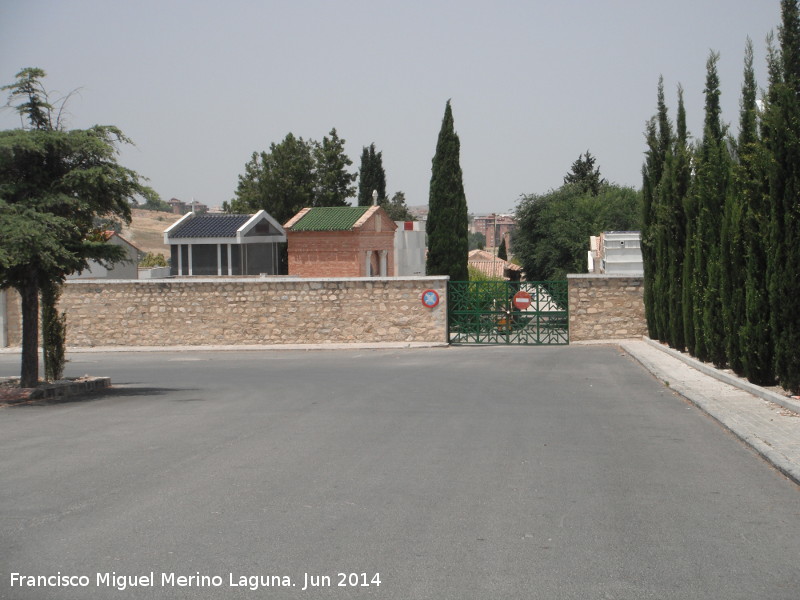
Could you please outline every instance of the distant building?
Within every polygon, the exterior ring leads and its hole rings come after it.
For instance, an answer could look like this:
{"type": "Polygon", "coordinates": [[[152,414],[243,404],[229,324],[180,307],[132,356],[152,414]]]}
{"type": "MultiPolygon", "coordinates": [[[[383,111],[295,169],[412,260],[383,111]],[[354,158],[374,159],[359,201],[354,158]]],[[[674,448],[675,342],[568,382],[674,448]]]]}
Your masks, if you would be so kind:
{"type": "Polygon", "coordinates": [[[176,198],[172,198],[167,202],[170,206],[172,214],[184,215],[188,212],[205,213],[209,210],[208,206],[193,200],[191,202],[187,203],[176,198]]]}
{"type": "Polygon", "coordinates": [[[142,254],[142,251],[118,233],[109,230],[103,233],[107,243],[120,246],[125,250],[126,258],[122,261],[114,264],[108,268],[104,266],[97,261],[92,260],[88,261],[89,267],[80,273],[75,273],[67,276],[67,280],[84,279],[138,279],[138,263],[142,254]]]}
{"type": "Polygon", "coordinates": [[[515,220],[512,215],[496,214],[476,216],[472,220],[471,233],[482,233],[486,240],[485,245],[487,248],[492,247],[498,247],[502,239],[506,237],[507,250],[510,251],[510,235],[516,224],[515,220]]]}
{"type": "Polygon", "coordinates": [[[273,274],[279,274],[280,244],[286,241],[285,231],[278,222],[262,209],[257,214],[206,214],[188,213],[164,231],[164,243],[170,246],[171,264],[171,275],[176,276],[217,276],[273,274]]]}
{"type": "Polygon", "coordinates": [[[600,273],[612,275],[622,275],[643,276],[643,261],[641,252],[640,231],[608,231],[596,236],[590,236],[590,249],[588,255],[588,273],[600,273]]]}
{"type": "Polygon", "coordinates": [[[304,208],[285,224],[288,244],[288,274],[303,277],[366,277],[395,275],[394,254],[394,245],[396,225],[380,206],[349,207],[324,207],[304,208]]]}

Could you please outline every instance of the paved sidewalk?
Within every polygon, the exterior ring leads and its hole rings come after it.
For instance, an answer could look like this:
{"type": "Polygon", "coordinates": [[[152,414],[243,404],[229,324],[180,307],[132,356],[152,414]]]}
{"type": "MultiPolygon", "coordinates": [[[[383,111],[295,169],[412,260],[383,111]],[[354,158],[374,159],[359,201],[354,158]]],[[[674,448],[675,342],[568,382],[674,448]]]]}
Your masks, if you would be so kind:
{"type": "Polygon", "coordinates": [[[781,397],[747,383],[732,375],[717,371],[712,373],[708,366],[687,357],[680,357],[673,351],[649,340],[619,341],[620,347],[639,362],[661,381],[696,405],[719,422],[792,480],[800,485],[800,402],[781,397]]]}

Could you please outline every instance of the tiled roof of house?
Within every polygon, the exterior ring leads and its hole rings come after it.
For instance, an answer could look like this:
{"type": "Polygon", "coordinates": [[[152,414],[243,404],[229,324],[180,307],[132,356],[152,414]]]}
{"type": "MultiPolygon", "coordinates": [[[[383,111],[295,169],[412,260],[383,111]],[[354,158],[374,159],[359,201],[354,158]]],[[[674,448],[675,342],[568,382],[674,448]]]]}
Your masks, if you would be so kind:
{"type": "Polygon", "coordinates": [[[352,230],[354,226],[359,220],[371,207],[365,206],[357,207],[315,207],[308,209],[297,221],[288,223],[286,227],[292,231],[347,231],[352,230]]]}
{"type": "Polygon", "coordinates": [[[169,233],[170,237],[177,238],[214,238],[235,237],[238,229],[252,218],[252,215],[242,214],[204,214],[188,220],[177,228],[169,233]]]}
{"type": "Polygon", "coordinates": [[[474,250],[469,252],[468,259],[468,265],[477,269],[489,277],[503,278],[507,278],[505,275],[506,271],[522,271],[522,267],[501,259],[489,252],[482,250],[474,250]]]}

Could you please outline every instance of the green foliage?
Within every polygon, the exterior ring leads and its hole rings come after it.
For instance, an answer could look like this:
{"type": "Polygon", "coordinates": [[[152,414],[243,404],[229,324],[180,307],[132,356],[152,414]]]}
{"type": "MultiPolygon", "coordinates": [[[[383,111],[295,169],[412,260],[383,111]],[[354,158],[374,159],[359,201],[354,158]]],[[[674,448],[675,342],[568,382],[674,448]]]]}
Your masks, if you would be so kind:
{"type": "MultiPolygon", "coordinates": [[[[740,115],[740,133],[737,147],[738,163],[733,174],[733,185],[743,205],[743,230],[746,266],[744,292],[745,319],[740,333],[743,370],[749,380],[758,385],[774,385],[776,378],[774,360],[775,341],[772,328],[768,277],[771,267],[770,221],[771,211],[769,194],[768,167],[770,160],[767,148],[771,136],[767,119],[759,119],[759,114],[752,97],[752,88],[756,82],[749,80],[753,72],[747,69],[751,55],[747,53],[746,60],[745,82],[742,92],[742,107],[740,115]]],[[[769,46],[770,81],[778,77],[776,54],[770,39],[769,46]]],[[[766,99],[770,103],[769,94],[766,99]]]]}
{"type": "MultiPolygon", "coordinates": [[[[682,341],[697,358],[711,361],[718,367],[728,366],[760,385],[774,384],[776,377],[789,391],[800,394],[800,277],[796,276],[800,257],[800,55],[800,13],[797,0],[781,0],[780,50],[768,41],[769,86],[759,111],[751,42],[746,47],[738,138],[731,141],[721,118],[716,54],[712,53],[707,64],[705,115],[703,137],[691,157],[686,144],[685,122],[679,97],[678,140],[664,158],[662,180],[654,187],[650,174],[659,170],[656,119],[647,124],[648,154],[644,171],[646,206],[648,238],[656,252],[646,256],[646,262],[655,272],[650,299],[655,310],[647,315],[650,327],[663,336],[663,324],[668,324],[668,341],[679,348],[682,341]],[[663,272],[671,280],[678,271],[681,264],[680,301],[683,318],[684,340],[679,339],[672,322],[678,307],[668,306],[665,313],[658,300],[663,291],[663,272]],[[659,231],[672,232],[664,238],[673,245],[665,268],[658,250],[659,231]],[[678,251],[683,235],[683,257],[678,251]],[[677,199],[683,198],[681,214],[677,199]]],[[[671,285],[667,284],[667,295],[677,301],[671,285]]]]}
{"type": "Polygon", "coordinates": [[[387,213],[393,221],[416,221],[416,219],[409,211],[405,199],[405,194],[401,191],[394,194],[391,200],[388,200],[379,204],[387,213]]]}
{"type": "Polygon", "coordinates": [[[761,242],[748,234],[747,214],[751,203],[749,197],[754,194],[761,195],[763,180],[756,163],[758,139],[756,97],[757,89],[753,67],[753,54],[752,43],[748,38],[745,55],[744,81],[742,92],[738,139],[735,145],[735,162],[732,168],[729,190],[726,199],[721,241],[721,288],[722,310],[725,329],[726,353],[730,367],[738,374],[745,374],[744,337],[747,314],[746,297],[748,271],[747,264],[747,252],[760,252],[756,247],[748,248],[749,243],[759,247],[761,242]]]}
{"type": "Polygon", "coordinates": [[[281,223],[285,223],[302,208],[316,206],[345,206],[354,192],[352,185],[355,175],[348,172],[347,167],[353,163],[344,153],[344,140],[339,138],[335,128],[321,142],[307,141],[290,133],[279,143],[272,143],[268,152],[254,152],[246,164],[244,173],[240,175],[235,198],[223,204],[223,211],[237,213],[251,213],[263,209],[281,223]]]}
{"type": "Polygon", "coordinates": [[[707,62],[705,125],[703,138],[698,149],[694,187],[699,210],[695,241],[696,274],[694,293],[700,304],[695,310],[696,350],[698,359],[709,360],[720,368],[727,364],[724,323],[722,311],[722,272],[723,266],[721,236],[723,218],[730,176],[731,164],[725,136],[726,132],[721,120],[719,81],[716,66],[720,55],[712,52],[707,62]]]}
{"type": "Polygon", "coordinates": [[[149,198],[146,202],[137,207],[145,210],[167,212],[171,212],[171,206],[165,201],[156,197],[149,198]]]}
{"type": "Polygon", "coordinates": [[[580,155],[578,159],[572,164],[570,172],[564,178],[564,184],[576,184],[582,191],[596,195],[600,193],[602,186],[606,184],[606,180],[601,178],[599,167],[595,168],[596,158],[587,150],[585,154],[580,155]]]}
{"type": "MultiPolygon", "coordinates": [[[[506,281],[502,278],[497,276],[493,277],[485,273],[476,267],[468,265],[468,279],[470,282],[491,281],[506,281]]],[[[490,298],[491,300],[495,298],[490,298]]]]}
{"type": "Polygon", "coordinates": [[[85,130],[65,130],[40,81],[45,73],[39,69],[26,69],[17,74],[17,82],[2,88],[10,91],[9,103],[23,101],[14,107],[21,115],[27,116],[31,128],[0,131],[0,288],[15,287],[21,294],[23,307],[22,362],[21,384],[31,386],[38,382],[38,292],[45,284],[62,281],[69,274],[87,268],[89,259],[108,265],[124,258],[124,249],[107,243],[102,236],[96,235],[95,220],[99,218],[130,222],[130,205],[137,197],[156,198],[156,194],[142,183],[138,174],[117,163],[118,145],[130,142],[117,127],[97,125],[85,130]]]}
{"type": "Polygon", "coordinates": [[[468,217],[467,206],[460,163],[460,142],[454,127],[454,121],[450,101],[448,100],[438,138],[436,150],[432,163],[432,172],[429,197],[429,211],[427,223],[428,247],[426,270],[427,275],[449,275],[452,281],[465,281],[468,277],[468,217]]]}
{"type": "Polygon", "coordinates": [[[468,249],[471,250],[479,249],[482,250],[485,248],[486,240],[485,235],[480,232],[474,232],[468,234],[468,249]]]}
{"type": "MultiPolygon", "coordinates": [[[[16,82],[0,87],[2,91],[10,91],[7,106],[13,106],[13,102],[19,102],[14,108],[21,118],[28,120],[29,129],[46,130],[61,129],[60,119],[56,116],[54,121],[54,107],[50,104],[48,94],[41,81],[46,75],[45,71],[39,68],[25,68],[16,74],[16,82]]],[[[57,111],[59,116],[61,111],[57,111]]]]}
{"type": "Polygon", "coordinates": [[[765,142],[771,156],[769,167],[769,180],[771,212],[770,219],[770,238],[772,249],[769,265],[769,291],[771,299],[772,330],[775,337],[775,366],[780,383],[795,394],[800,394],[800,313],[797,306],[800,295],[800,278],[797,273],[800,256],[800,16],[797,0],[781,0],[781,25],[779,29],[780,53],[779,60],[772,67],[766,114],[768,136],[765,142]]]}
{"type": "Polygon", "coordinates": [[[668,266],[667,270],[668,290],[667,320],[668,324],[667,341],[672,347],[682,351],[685,347],[683,297],[683,269],[686,239],[687,220],[685,212],[685,203],[691,183],[691,151],[688,146],[688,135],[682,87],[678,86],[678,107],[676,125],[676,137],[669,161],[665,167],[664,184],[662,188],[665,198],[663,202],[668,233],[668,266]]]}
{"type": "Polygon", "coordinates": [[[41,294],[42,339],[43,345],[45,379],[49,381],[56,381],[62,379],[66,360],[65,355],[66,333],[66,314],[58,311],[57,306],[61,295],[62,287],[61,282],[47,281],[42,285],[41,294]]]}
{"type": "Polygon", "coordinates": [[[155,253],[147,252],[140,260],[138,266],[144,268],[164,267],[168,266],[167,260],[163,254],[159,253],[155,253]]]}
{"type": "Polygon", "coordinates": [[[348,205],[347,199],[355,194],[353,183],[356,179],[356,175],[347,171],[348,167],[352,165],[352,160],[345,154],[344,149],[345,140],[339,138],[335,128],[329,132],[330,137],[324,136],[321,143],[313,142],[313,155],[315,166],[315,206],[331,207],[348,205]]]}
{"type": "Polygon", "coordinates": [[[497,255],[498,257],[499,258],[503,260],[507,260],[508,256],[506,246],[506,238],[504,237],[503,236],[500,246],[499,246],[497,255]]]}
{"type": "Polygon", "coordinates": [[[643,187],[642,191],[643,203],[641,242],[644,270],[644,298],[646,318],[650,337],[656,339],[664,339],[667,326],[663,317],[668,297],[667,291],[669,283],[666,279],[666,265],[669,259],[669,231],[664,218],[669,208],[669,190],[668,181],[663,178],[671,150],[673,133],[664,97],[663,78],[659,78],[657,100],[657,114],[648,122],[646,137],[648,148],[643,169],[643,187]]]}
{"type": "Polygon", "coordinates": [[[641,195],[631,188],[607,184],[596,197],[574,185],[566,185],[542,195],[525,195],[518,204],[516,212],[517,227],[514,242],[514,253],[523,266],[529,280],[553,280],[565,278],[567,273],[586,272],[586,254],[589,237],[605,230],[639,230],[641,225],[641,195]]]}
{"type": "Polygon", "coordinates": [[[358,195],[358,206],[371,206],[373,203],[372,191],[377,191],[377,199],[379,204],[385,203],[387,199],[386,186],[386,176],[382,161],[382,152],[376,152],[375,145],[373,142],[369,147],[364,147],[362,152],[361,161],[359,172],[358,195]]]}
{"type": "Polygon", "coordinates": [[[281,223],[286,222],[300,210],[305,207],[314,206],[315,190],[314,160],[312,154],[312,144],[289,133],[281,143],[271,143],[269,152],[253,153],[250,160],[245,166],[245,173],[240,175],[235,197],[229,205],[230,211],[242,213],[253,213],[263,209],[281,223]]]}

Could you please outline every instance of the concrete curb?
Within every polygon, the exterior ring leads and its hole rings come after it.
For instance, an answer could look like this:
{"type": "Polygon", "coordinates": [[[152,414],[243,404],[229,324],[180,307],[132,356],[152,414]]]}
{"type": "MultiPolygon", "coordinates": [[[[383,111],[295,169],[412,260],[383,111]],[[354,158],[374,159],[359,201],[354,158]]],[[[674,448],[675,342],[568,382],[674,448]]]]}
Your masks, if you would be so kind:
{"type": "MultiPolygon", "coordinates": [[[[124,352],[161,352],[244,351],[301,350],[307,351],[328,350],[370,350],[393,349],[440,348],[445,348],[450,345],[445,342],[367,342],[363,343],[289,344],[257,345],[215,345],[193,346],[112,346],[82,347],[67,347],[67,353],[101,353],[124,352]]],[[[0,354],[20,354],[21,348],[0,348],[0,354]]]]}
{"type": "Polygon", "coordinates": [[[682,361],[697,370],[718,380],[781,406],[796,413],[800,413],[800,401],[776,393],[751,383],[733,374],[718,370],[712,366],[666,346],[643,335],[643,341],[653,347],[682,361]]]}
{"type": "Polygon", "coordinates": [[[78,381],[68,381],[45,384],[39,386],[39,387],[20,390],[20,396],[13,399],[5,400],[3,403],[7,405],[13,405],[35,400],[45,400],[69,397],[103,390],[111,387],[111,379],[108,377],[92,377],[78,381]]]}

